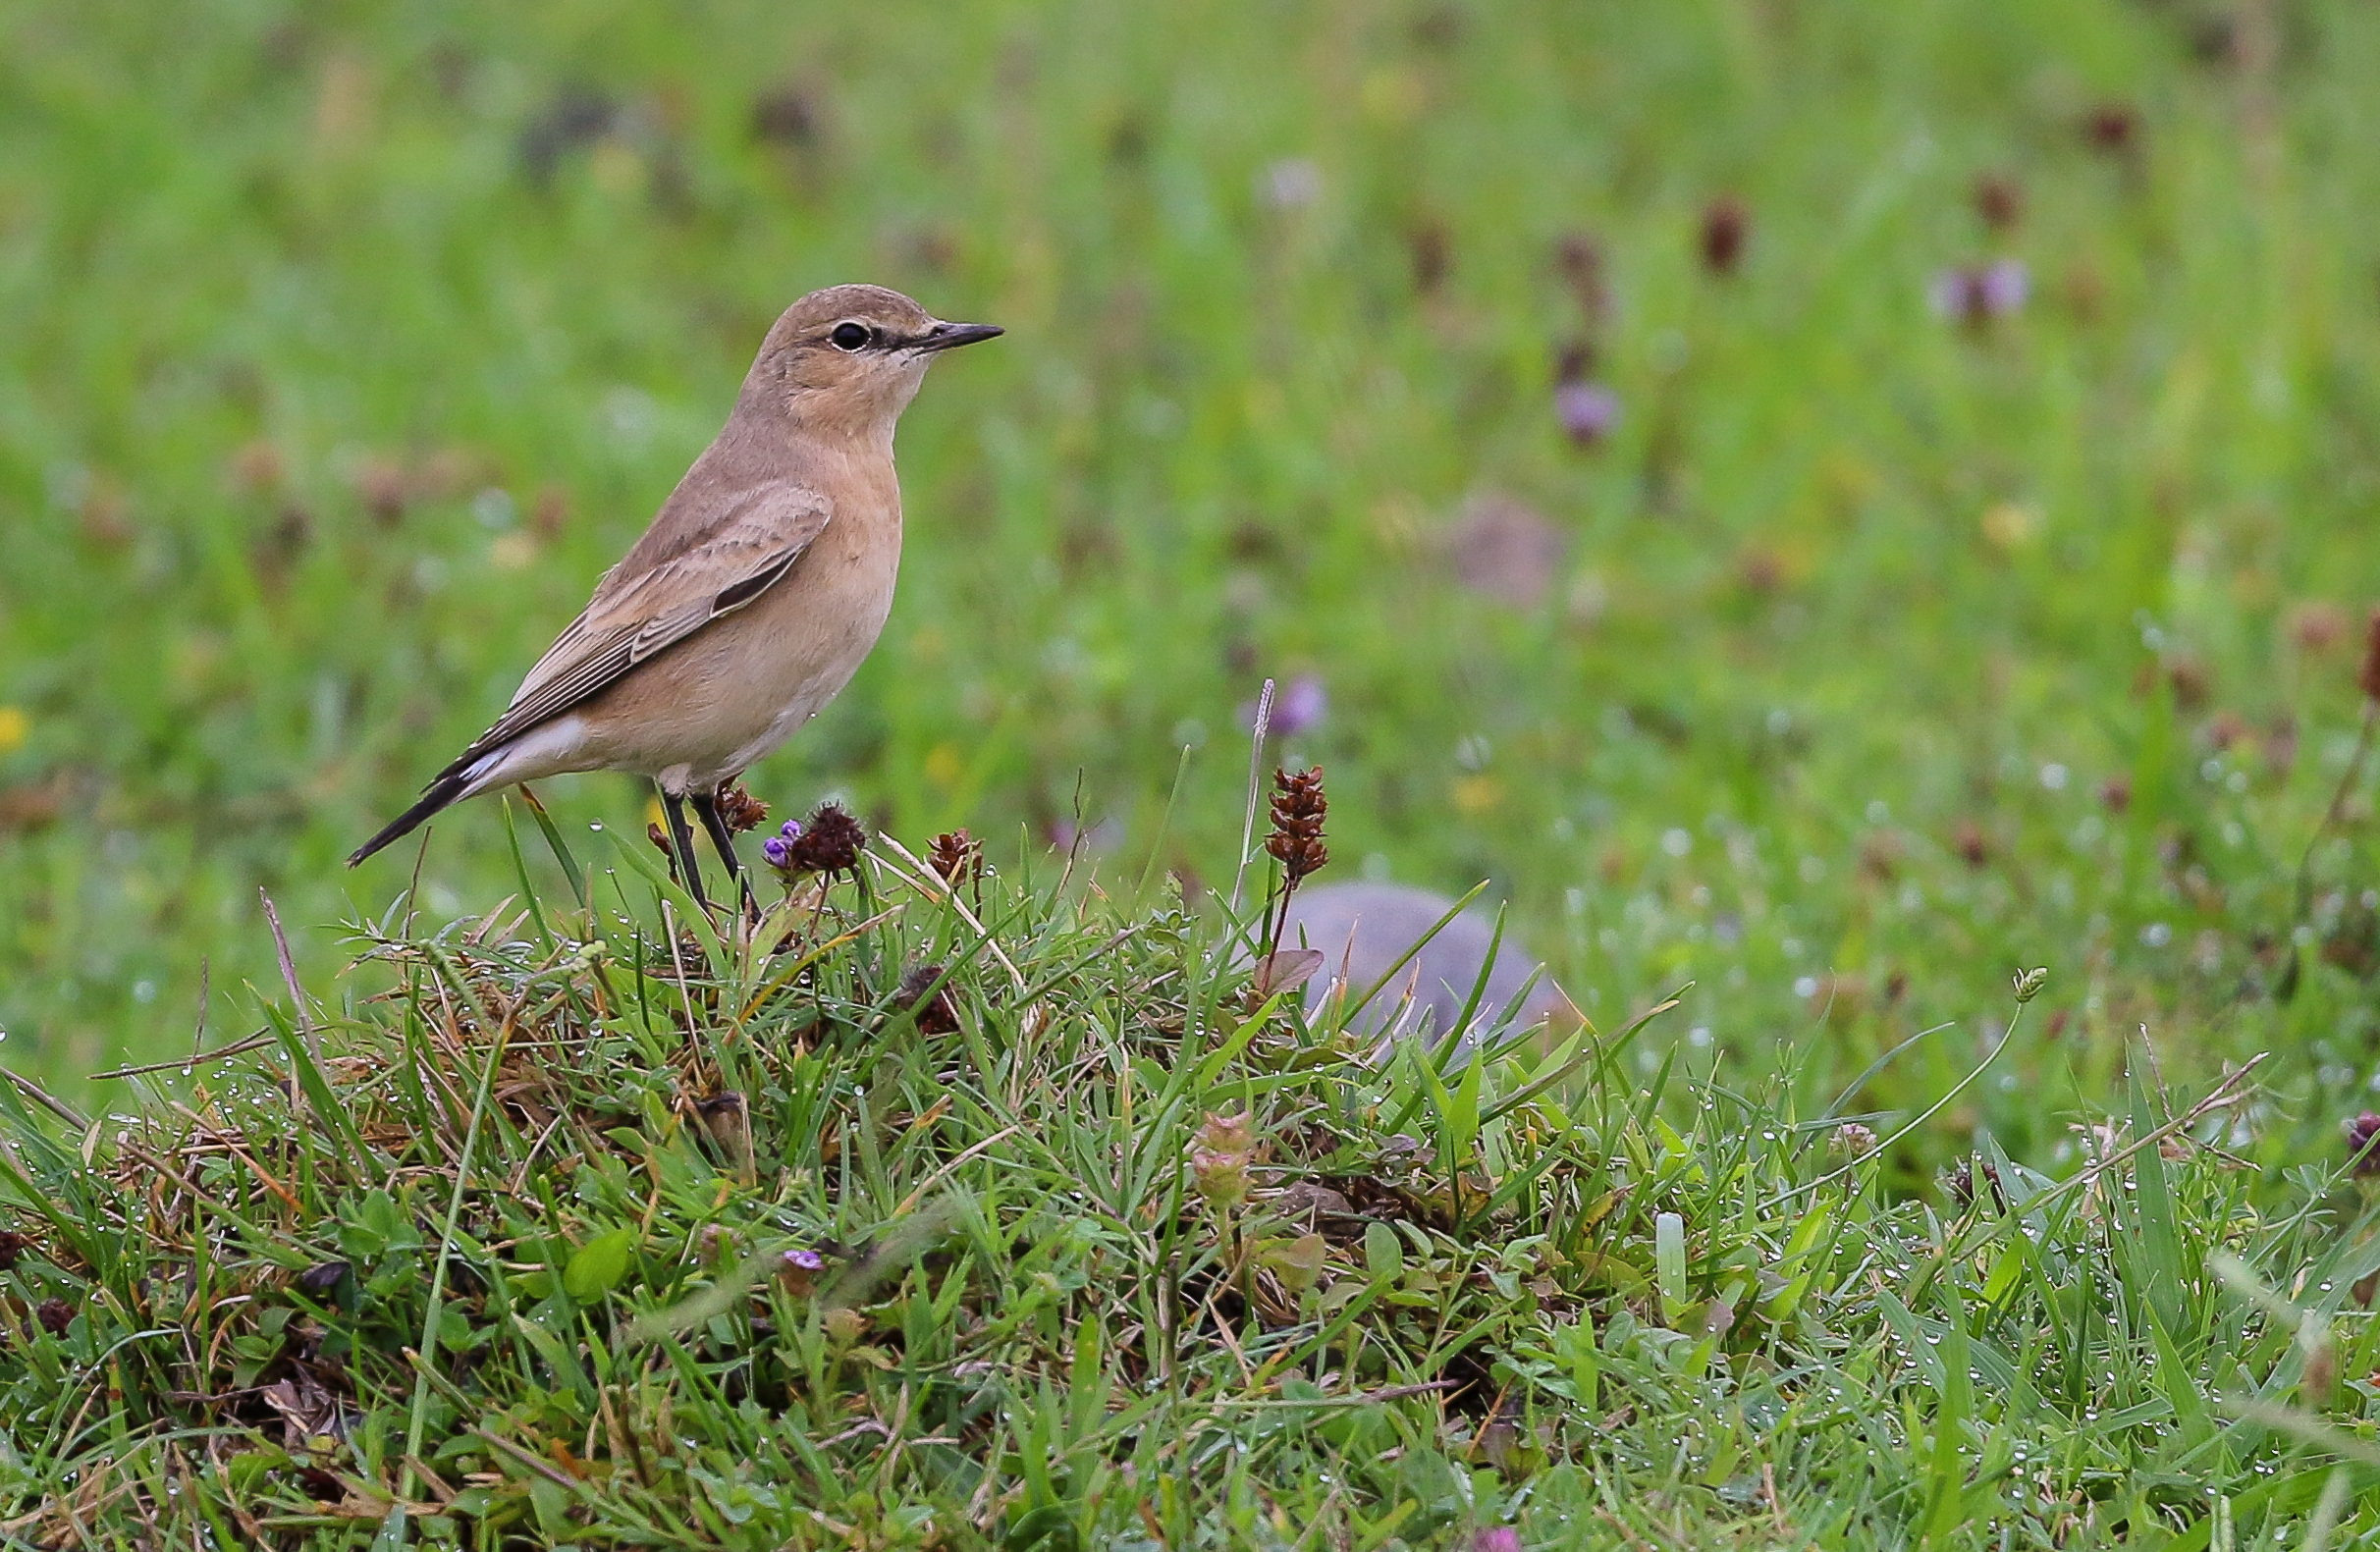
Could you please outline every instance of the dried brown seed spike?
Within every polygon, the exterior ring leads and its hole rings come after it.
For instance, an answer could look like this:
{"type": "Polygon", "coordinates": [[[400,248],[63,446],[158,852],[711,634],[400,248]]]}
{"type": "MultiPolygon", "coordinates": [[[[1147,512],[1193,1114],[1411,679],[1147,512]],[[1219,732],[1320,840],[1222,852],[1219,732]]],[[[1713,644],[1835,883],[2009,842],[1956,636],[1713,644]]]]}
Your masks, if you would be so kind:
{"type": "Polygon", "coordinates": [[[755,797],[738,781],[723,787],[719,792],[716,801],[718,813],[730,834],[740,834],[759,828],[766,820],[770,811],[768,805],[755,797]]]}
{"type": "Polygon", "coordinates": [[[1320,766],[1294,775],[1276,768],[1271,804],[1272,829],[1265,849],[1282,864],[1287,886],[1291,888],[1327,863],[1327,850],[1324,843],[1324,827],[1327,805],[1320,766]]]}
{"type": "Polygon", "coordinates": [[[2374,611],[2368,626],[2366,649],[2357,676],[2356,685],[2367,699],[2380,702],[2380,611],[2374,611]]]}
{"type": "Polygon", "coordinates": [[[963,828],[935,835],[930,847],[928,860],[935,873],[947,883],[954,885],[979,880],[987,869],[982,844],[963,828]]]}
{"type": "Polygon", "coordinates": [[[1732,275],[1739,265],[1749,241],[1750,223],[1747,209],[1739,197],[1729,194],[1713,199],[1704,210],[1698,246],[1705,269],[1715,275],[1732,275]]]}

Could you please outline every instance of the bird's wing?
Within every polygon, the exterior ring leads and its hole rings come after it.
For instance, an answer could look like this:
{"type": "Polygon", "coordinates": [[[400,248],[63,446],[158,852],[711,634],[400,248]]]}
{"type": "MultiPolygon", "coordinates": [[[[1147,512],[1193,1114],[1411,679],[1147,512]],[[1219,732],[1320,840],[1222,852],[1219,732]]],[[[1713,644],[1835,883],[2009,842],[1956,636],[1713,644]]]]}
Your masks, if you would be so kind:
{"type": "Polygon", "coordinates": [[[761,484],[741,493],[664,559],[629,575],[626,562],[604,575],[586,609],[562,633],[528,673],[505,715],[457,761],[458,766],[589,701],[644,662],[722,616],[746,606],[784,576],[824,530],[833,512],[830,501],[812,488],[780,481],[761,484]]]}

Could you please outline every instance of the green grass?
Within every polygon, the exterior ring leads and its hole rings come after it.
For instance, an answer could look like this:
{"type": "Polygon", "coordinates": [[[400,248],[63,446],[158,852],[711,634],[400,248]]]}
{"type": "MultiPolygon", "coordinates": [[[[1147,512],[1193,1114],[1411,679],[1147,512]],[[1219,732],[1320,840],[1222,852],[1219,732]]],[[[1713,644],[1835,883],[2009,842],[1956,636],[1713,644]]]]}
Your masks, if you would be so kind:
{"type": "MultiPolygon", "coordinates": [[[[711,1370],[783,1373],[767,1394],[839,1418],[855,1394],[908,1450],[860,1437],[801,1466],[754,1544],[862,1477],[952,1538],[1050,1502],[1106,1535],[1194,1448],[1191,1498],[1153,1501],[1163,1534],[1442,1542],[1465,1518],[1519,1511],[1544,1541],[1562,1495],[1621,1544],[2056,1536],[2058,1512],[2105,1537],[2230,1496],[2236,1545],[2295,1546],[2333,1458],[2230,1410],[2250,1395],[2352,1418],[2370,1371],[2360,1308],[2329,1315],[2337,1387],[2299,1398],[2282,1308],[2212,1282],[2207,1253],[2226,1243],[2292,1305],[2335,1306],[2362,1246],[2339,1127],[2380,1084],[2380,852],[2372,770],[2355,762],[2363,611],[2380,595],[2380,18],[2352,0],[533,7],[113,3],[0,9],[0,1054],[77,1114],[137,1117],[7,1155],[27,1202],[70,1203],[18,1294],[73,1299],[82,1332],[12,1345],[6,1364],[103,1364],[4,1425],[29,1512],[139,1430],[273,1420],[196,1401],[277,1356],[252,1322],[295,1305],[265,1265],[331,1251],[366,1210],[416,1270],[450,1229],[468,1325],[513,1301],[591,1384],[630,1307],[659,1310],[715,1273],[665,1248],[705,1214],[768,1235],[863,1236],[928,1210],[905,1193],[1008,1125],[1022,1131],[937,1181],[942,1237],[871,1286],[867,1333],[786,1346],[815,1308],[793,1298],[634,1382],[687,1386],[710,1471],[760,1468],[711,1370]],[[766,1168],[697,1212],[662,1010],[591,1001],[659,965],[649,893],[605,898],[607,959],[550,970],[540,1040],[593,1042],[566,1067],[521,1055],[449,1225],[471,1085],[486,1069],[463,983],[493,997],[596,932],[532,830],[524,856],[496,802],[466,806],[418,854],[421,921],[479,920],[510,895],[546,912],[434,974],[392,948],[356,980],[334,923],[382,919],[416,854],[338,862],[500,708],[723,417],[768,320],[816,284],[878,279],[1011,333],[936,373],[901,429],[909,554],[884,642],[851,690],[751,782],[782,809],[833,793],[911,843],[958,823],[1022,889],[997,936],[1039,976],[1051,1030],[1028,1038],[972,961],[964,1052],[858,1010],[879,1005],[896,939],[958,932],[921,901],[814,966],[821,1043],[731,1053],[766,1168]],[[1377,1173],[1383,1126],[1443,1167],[1463,1098],[1404,1070],[1286,1057],[1328,1035],[1266,1032],[1209,1074],[1233,1019],[1191,1000],[1234,868],[1245,752],[1238,710],[1268,677],[1317,676],[1329,696],[1269,758],[1329,771],[1331,877],[1484,882],[1607,1034],[1685,986],[1680,1006],[1547,1092],[1561,1119],[1482,1129],[1503,1217],[1398,1230],[1430,1318],[1379,1293],[1333,1397],[1445,1373],[1458,1352],[1554,1431],[1499,1467],[1450,1392],[1307,1414],[1304,1295],[1162,1371],[1135,1311],[1240,1241],[1200,1213],[1100,1228],[1120,1165],[1154,1191],[1208,1108],[1256,1101],[1279,1168],[1377,1173]],[[191,1178],[239,1218],[146,1225],[115,1129],[155,1152],[197,1145],[159,1095],[133,1102],[103,1069],[273,1039],[246,1060],[284,1064],[273,899],[318,1016],[335,1105],[393,1131],[292,1124],[259,1068],[164,1081],[243,1134],[293,1210],[243,1165],[191,1178]],[[1839,1248],[1793,1314],[1745,1313],[1700,1361],[1702,1326],[1674,1306],[1761,1298],[1813,1201],[1838,1096],[1883,1127],[1928,1116],[1855,1177],[1817,1189],[1839,1248]],[[2139,1234],[2111,1230],[2082,1179],[2112,1121],[2134,1140],[2238,1080],[2241,1102],[2191,1124],[2242,1168],[2188,1149],[2134,1159],[2139,1234]],[[1956,264],[2021,260],[2031,294],[2014,314],[1968,329],[1935,316],[1934,277],[1956,264]],[[1478,587],[1472,514],[1507,497],[1539,514],[1551,558],[1478,587]],[[976,1388],[901,1416],[893,1370],[848,1356],[894,1324],[976,1388]],[[1621,416],[1591,448],[1562,433],[1556,363],[1583,342],[1621,416]],[[603,1300],[549,1285],[579,1246],[624,1223],[629,1176],[641,1238],[603,1300]],[[1952,1180],[1992,1160],[2013,1206],[2061,1184],[2021,1258],[1952,1180]],[[141,1258],[221,1257],[261,1306],[192,1307],[141,1258]],[[1107,1390],[1068,1389],[1073,1341],[1054,1311],[1099,1306],[1107,1390]],[[1733,274],[1702,262],[1710,200],[1733,194],[1751,241],[1733,274]],[[2069,1508],[2032,1514],[1989,1452],[2020,1442],[2069,1508]],[[1973,1353],[1976,1382],[1936,1384],[1900,1314],[1973,1353]],[[988,1514],[967,1473],[1074,1463],[988,1514]],[[1657,1212],[1686,1228],[1683,1293],[1656,1286],[1657,1212]],[[1175,882],[1186,946],[1166,951],[1143,870],[1175,882]],[[2024,195],[2014,227],[1980,219],[1978,177],[2024,195]],[[1595,1331],[1595,1409],[1559,1399],[1595,1331]],[[390,1094],[376,1075],[438,1068],[453,1089],[390,1094]],[[2122,149],[2085,132],[2121,105],[2137,116],[2122,149]],[[1068,948],[1138,925],[1112,963],[1068,948]],[[2008,978],[2053,972],[2015,1022],[2008,978]]],[[[434,1384],[415,1412],[399,1332],[419,1344],[427,1283],[409,1272],[340,1311],[379,1431],[336,1469],[369,1494],[404,1488],[392,1435],[458,1403],[434,1384]]],[[[568,1437],[584,1458],[589,1391],[514,1323],[475,1373],[508,1440],[568,1437]]],[[[125,1459],[163,1515],[248,1436],[150,1433],[125,1459]]],[[[646,798],[614,776],[550,782],[561,834],[635,835],[646,798]]],[[[607,1524],[693,1515],[689,1475],[609,1476],[607,1524]]],[[[1373,1299],[1373,1262],[1333,1240],[1321,1281],[1373,1299]]],[[[1480,1094],[1517,1092],[1540,1052],[1482,1066],[1480,1094]]]]}
{"type": "MultiPolygon", "coordinates": [[[[2276,8],[2271,57],[2201,58],[2223,12],[2189,5],[1943,4],[1882,8],[1433,6],[688,8],[204,8],[166,27],[143,6],[22,6],[0,23],[0,706],[11,708],[0,778],[0,1012],[12,1061],[56,1082],[187,1045],[202,983],[218,1027],[276,977],[255,892],[271,887],[309,974],[335,963],[328,924],[386,900],[408,860],[347,877],[336,861],[488,720],[716,426],[767,320],[807,286],[868,275],[1013,332],[938,372],[901,432],[911,549],[887,639],[843,701],[754,778],[780,804],[837,791],[912,837],[953,823],[1038,841],[1071,819],[1145,854],[1186,743],[1198,745],[1166,865],[1211,881],[1235,840],[1236,713],[1265,675],[1320,674],[1331,710],[1279,753],[1329,768],[1343,870],[1493,894],[1586,1006],[1606,1022],[1690,979],[1697,1058],[1757,1075],[1788,1037],[1847,1077],[1913,1030],[1975,1013],[2017,963],[2057,964],[2063,1040],[2026,1038],[1974,1109],[2016,1155],[2042,1161],[2068,1137],[2056,1106],[2099,1101],[2142,1022],[2182,1071],[2271,1046],[2307,1147],[2325,1144],[2372,1068],[2370,995],[2354,973],[2311,967],[2288,1009],[2260,1000],[2296,922],[2287,880],[2338,775],[2354,716],[2352,649],[2298,627],[2380,593],[2374,491],[2374,18],[2350,3],[2276,8]],[[1445,549],[1467,499],[1488,490],[1532,503],[1568,546],[1532,608],[1465,588],[1445,549]],[[1926,286],[1944,265],[2004,253],[2030,266],[2032,300],[1982,334],[1933,317],[1926,286]],[[1592,335],[1624,413],[1604,447],[1573,449],[1553,419],[1556,347],[1592,335]],[[522,149],[575,90],[619,112],[537,180],[522,149]],[[1740,272],[1705,274],[1694,245],[1703,201],[1724,189],[1751,212],[1740,272]],[[1601,245],[1608,311],[1587,319],[1554,251],[1582,232],[1601,245]],[[816,126],[806,145],[754,137],[755,103],[793,86],[816,126]],[[1996,236],[1970,209],[1981,172],[2022,184],[2023,223],[1996,236]],[[2100,102],[2137,106],[2134,151],[2095,150],[2078,125],[2100,102]],[[1306,158],[1313,201],[1276,209],[1269,168],[1306,158]],[[1443,235],[1444,281],[1417,289],[1414,233],[1443,235]],[[2093,795],[2116,776],[2136,791],[2121,815],[2093,795]]],[[[458,915],[510,887],[497,816],[483,804],[440,824],[423,897],[458,915]]],[[[2368,787],[2320,867],[2316,937],[2363,931],[2368,787]]],[[[643,796],[594,776],[546,793],[566,822],[632,823],[643,796]]],[[[1920,1054],[1894,1102],[1940,1091],[1966,1050],[1920,1054]]]]}
{"type": "Polygon", "coordinates": [[[1030,861],[987,882],[979,906],[879,853],[858,884],[804,888],[722,942],[636,842],[598,837],[576,886],[429,932],[398,919],[355,930],[361,959],[342,997],[273,1001],[266,1041],[175,1083],[124,1078],[101,1115],[0,1086],[0,1209],[28,1244],[0,1282],[0,1534],[10,1546],[459,1546],[1450,1547],[1510,1524],[1524,1546],[2313,1547],[2380,1537],[2380,1452],[2367,1421],[2380,1328],[2350,1295],[2380,1268],[2367,1200],[2318,1170],[2276,1179],[2217,1148],[2257,1094],[2247,1074],[2204,1090],[2141,1080],[2101,1115],[2089,1162],[2053,1178],[1978,1141],[1939,1207],[1891,1191],[1799,1053],[1751,1085],[1704,1082],[1668,1059],[1642,1085],[1628,1075],[1644,1025],[1549,1040],[1498,1031],[1485,1058],[1368,1057],[1366,1041],[1251,994],[1225,941],[1169,899],[1136,912],[1030,861]],[[921,1018],[898,988],[916,966],[939,967],[948,1017],[921,1018]]]}

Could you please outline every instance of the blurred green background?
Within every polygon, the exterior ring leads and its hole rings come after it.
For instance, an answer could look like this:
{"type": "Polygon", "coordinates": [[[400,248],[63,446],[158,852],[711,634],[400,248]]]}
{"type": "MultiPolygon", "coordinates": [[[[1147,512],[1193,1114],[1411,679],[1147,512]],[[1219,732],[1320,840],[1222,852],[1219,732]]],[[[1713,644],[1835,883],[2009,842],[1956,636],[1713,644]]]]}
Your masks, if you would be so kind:
{"type": "MultiPolygon", "coordinates": [[[[2379,590],[2380,13],[2347,0],[1679,4],[628,5],[14,4],[0,24],[0,1059],[53,1081],[189,1048],[204,984],[217,1036],[248,1029],[247,983],[278,986],[256,890],[271,890],[315,985],[340,962],[339,920],[387,909],[410,873],[409,844],[350,875],[340,859],[480,727],[717,428],[767,323],[812,286],[869,278],[1011,334],[940,367],[900,431],[910,546],[892,623],[851,691],[751,783],[786,809],[839,792],[910,843],[963,822],[1007,858],[1078,837],[1115,888],[1141,876],[1185,745],[1189,776],[1160,860],[1196,880],[1227,879],[1241,820],[1247,702],[1274,675],[1300,722],[1270,757],[1327,769],[1332,872],[1491,892],[1600,1023],[1694,979],[1669,1035],[1724,1079],[1798,1044],[1836,1082],[1914,1031],[1956,1020],[1878,1082],[1878,1103],[1937,1095],[1997,1032],[2013,968],[2050,965],[2040,1020],[1960,1114],[2046,1156],[2141,1029],[2183,1069],[2277,1047],[2267,1157],[2329,1148],[2373,1080],[2379,932],[2368,778],[2353,783],[2299,911],[2294,875],[2354,746],[2365,607],[2379,590]]],[[[479,913],[517,886],[495,802],[442,819],[421,873],[426,910],[479,913]]],[[[642,822],[645,797],[624,777],[556,780],[544,797],[568,824],[642,822]]]]}

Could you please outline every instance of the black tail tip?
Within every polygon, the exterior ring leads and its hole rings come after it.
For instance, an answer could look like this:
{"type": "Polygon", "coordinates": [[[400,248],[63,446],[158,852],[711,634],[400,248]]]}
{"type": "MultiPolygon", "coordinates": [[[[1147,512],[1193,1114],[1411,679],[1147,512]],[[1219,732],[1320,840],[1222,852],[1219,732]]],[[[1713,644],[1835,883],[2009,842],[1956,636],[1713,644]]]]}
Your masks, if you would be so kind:
{"type": "Polygon", "coordinates": [[[347,866],[352,869],[413,830],[460,796],[467,783],[458,775],[451,773],[433,782],[417,802],[384,828],[348,857],[347,866]]]}

